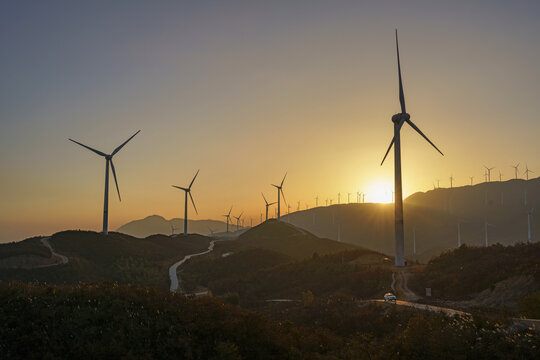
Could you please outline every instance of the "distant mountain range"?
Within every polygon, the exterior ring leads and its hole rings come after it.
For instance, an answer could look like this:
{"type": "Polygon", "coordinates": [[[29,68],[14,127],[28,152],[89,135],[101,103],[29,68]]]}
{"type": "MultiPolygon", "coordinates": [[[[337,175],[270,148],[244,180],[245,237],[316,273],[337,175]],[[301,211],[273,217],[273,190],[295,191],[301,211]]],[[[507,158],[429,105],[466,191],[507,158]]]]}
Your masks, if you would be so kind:
{"type": "MultiPolygon", "coordinates": [[[[512,244],[527,241],[527,213],[540,204],[540,177],[527,181],[519,179],[500,182],[481,183],[476,185],[452,188],[440,188],[425,192],[414,193],[404,201],[404,210],[406,241],[406,255],[410,258],[416,258],[424,261],[446,249],[457,247],[458,237],[458,222],[461,234],[461,243],[473,246],[483,246],[485,242],[485,225],[487,221],[488,243],[512,244]],[[416,238],[416,254],[414,254],[414,238],[416,238]]],[[[384,204],[368,203],[362,204],[352,203],[322,207],[318,207],[285,215],[282,220],[307,230],[320,237],[351,243],[389,254],[394,254],[394,204],[384,204]]],[[[540,234],[536,234],[536,229],[540,229],[540,216],[533,213],[531,223],[533,239],[540,239],[540,234]]]]}
{"type": "MultiPolygon", "coordinates": [[[[174,234],[179,234],[183,233],[184,225],[184,220],[179,218],[175,218],[168,220],[158,215],[154,215],[141,219],[132,221],[121,226],[116,231],[136,237],[140,238],[144,238],[151,235],[158,234],[171,235],[174,227],[174,234]]],[[[226,231],[226,223],[221,221],[213,220],[188,220],[188,233],[195,233],[203,235],[210,235],[211,232],[218,233],[226,231]]],[[[236,225],[229,224],[230,231],[236,230],[236,225]]]]}

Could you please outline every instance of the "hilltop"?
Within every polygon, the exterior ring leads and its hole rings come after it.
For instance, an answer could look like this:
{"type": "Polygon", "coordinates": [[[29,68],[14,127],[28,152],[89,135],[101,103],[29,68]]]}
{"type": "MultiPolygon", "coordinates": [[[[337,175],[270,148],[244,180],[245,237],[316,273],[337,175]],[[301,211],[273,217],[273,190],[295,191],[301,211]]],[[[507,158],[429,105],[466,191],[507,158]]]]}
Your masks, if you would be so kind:
{"type": "Polygon", "coordinates": [[[45,282],[55,284],[75,284],[81,281],[116,281],[120,283],[128,283],[146,286],[168,287],[167,269],[171,264],[189,254],[205,250],[208,246],[210,239],[200,235],[177,236],[173,237],[161,235],[155,235],[142,239],[119,233],[110,233],[106,235],[89,231],[63,231],[50,236],[49,242],[57,253],[67,256],[69,260],[68,264],[38,268],[34,267],[51,264],[51,252],[36,238],[29,239],[16,243],[4,244],[0,246],[0,266],[4,267],[0,273],[0,280],[6,281],[13,280],[45,282]],[[41,258],[41,263],[35,263],[32,269],[27,266],[17,266],[16,262],[8,260],[29,255],[41,258]]]}
{"type": "MultiPolygon", "coordinates": [[[[406,256],[411,259],[418,259],[425,262],[445,250],[457,247],[457,230],[459,221],[461,232],[461,243],[473,246],[484,246],[484,224],[486,220],[490,225],[488,229],[489,244],[499,243],[509,245],[527,240],[527,211],[540,205],[540,178],[527,181],[518,179],[500,182],[481,183],[476,185],[451,188],[441,188],[414,194],[405,199],[404,208],[406,242],[405,246],[406,256]],[[413,243],[413,233],[416,233],[416,254],[414,254],[413,243]],[[527,205],[525,205],[525,192],[527,197],[527,205]]],[[[368,203],[362,204],[352,203],[322,207],[318,207],[285,215],[283,220],[309,231],[318,236],[345,242],[369,248],[386,253],[394,253],[394,204],[384,204],[368,203]]],[[[540,216],[532,216],[533,237],[540,228],[540,216]]]]}
{"type": "MultiPolygon", "coordinates": [[[[135,237],[142,238],[155,234],[170,235],[172,234],[171,225],[175,229],[174,233],[179,234],[183,233],[184,225],[184,220],[180,218],[175,218],[168,220],[158,215],[152,215],[142,219],[134,220],[123,225],[118,228],[117,232],[127,234],[135,237]]],[[[204,235],[210,235],[211,233],[210,228],[214,233],[225,232],[226,230],[226,223],[218,220],[188,220],[188,232],[204,235]]],[[[230,224],[230,230],[237,228],[230,224]]]]}
{"type": "Polygon", "coordinates": [[[236,251],[241,249],[260,248],[284,254],[293,258],[300,259],[310,257],[315,253],[322,255],[347,250],[355,249],[357,247],[351,244],[338,242],[334,240],[318,237],[303,229],[282,221],[271,219],[242,233],[236,241],[220,243],[217,248],[225,248],[229,251],[236,251]]]}

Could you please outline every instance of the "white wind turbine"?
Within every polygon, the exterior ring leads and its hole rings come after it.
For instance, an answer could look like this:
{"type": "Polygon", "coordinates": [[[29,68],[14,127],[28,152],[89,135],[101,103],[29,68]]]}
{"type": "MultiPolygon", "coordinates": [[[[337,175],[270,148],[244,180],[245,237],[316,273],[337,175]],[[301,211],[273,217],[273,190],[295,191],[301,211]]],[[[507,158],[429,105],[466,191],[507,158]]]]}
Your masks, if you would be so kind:
{"type": "Polygon", "coordinates": [[[487,181],[490,182],[491,182],[491,172],[494,168],[495,167],[488,168],[488,167],[484,165],[485,168],[487,172],[487,181]]]}
{"type": "Polygon", "coordinates": [[[108,234],[108,212],[109,190],[109,166],[111,167],[117,190],[119,201],[121,201],[121,199],[117,179],[114,165],[112,160],[114,155],[118,153],[128,142],[140,132],[139,130],[123,143],[119,146],[113,150],[112,154],[106,154],[100,151],[83,144],[72,139],[68,139],[71,141],[105,158],[106,162],[105,177],[105,191],[104,200],[103,223],[103,234],[108,234]]]}
{"type": "Polygon", "coordinates": [[[238,217],[234,216],[234,217],[237,221],[236,227],[236,231],[240,230],[239,229],[239,226],[240,220],[243,214],[243,210],[238,217]]]}
{"type": "Polygon", "coordinates": [[[171,186],[173,187],[182,190],[185,192],[184,223],[184,235],[187,235],[188,223],[188,193],[194,208],[195,211],[198,215],[198,212],[191,194],[191,188],[199,172],[199,170],[198,170],[195,175],[188,187],[186,188],[174,185],[171,186]]]}
{"type": "Polygon", "coordinates": [[[529,180],[529,173],[533,173],[533,171],[528,169],[528,165],[526,165],[526,170],[524,171],[524,175],[526,175],[526,180],[529,180]]]}
{"type": "Polygon", "coordinates": [[[229,233],[229,228],[230,216],[232,209],[232,205],[228,213],[229,214],[221,215],[225,217],[226,217],[226,232],[229,233]]]}
{"type": "Polygon", "coordinates": [[[283,191],[283,184],[286,177],[287,173],[286,173],[283,178],[282,181],[279,186],[274,184],[270,184],[273,186],[277,189],[277,219],[280,220],[280,215],[281,217],[280,211],[280,207],[281,205],[280,200],[282,196],[285,203],[286,204],[287,204],[286,201],[283,191]]]}
{"type": "Polygon", "coordinates": [[[270,206],[276,203],[277,202],[269,203],[268,202],[265,197],[263,193],[261,193],[262,196],[265,202],[266,214],[266,220],[268,220],[268,210],[270,206]]]}
{"type": "Polygon", "coordinates": [[[405,122],[417,132],[442,155],[443,154],[422,132],[410,119],[410,115],[406,111],[405,101],[402,80],[400,63],[397,28],[395,32],[396,40],[396,47],[399,82],[399,96],[401,108],[401,113],[392,116],[392,121],[394,124],[394,136],[386,153],[381,164],[382,165],[393,145],[394,147],[395,192],[395,266],[405,266],[404,251],[404,233],[403,210],[402,187],[401,160],[401,153],[400,130],[405,122]]]}
{"type": "Polygon", "coordinates": [[[520,164],[519,162],[517,165],[512,165],[513,169],[514,167],[515,173],[515,179],[518,179],[518,168],[520,164]]]}

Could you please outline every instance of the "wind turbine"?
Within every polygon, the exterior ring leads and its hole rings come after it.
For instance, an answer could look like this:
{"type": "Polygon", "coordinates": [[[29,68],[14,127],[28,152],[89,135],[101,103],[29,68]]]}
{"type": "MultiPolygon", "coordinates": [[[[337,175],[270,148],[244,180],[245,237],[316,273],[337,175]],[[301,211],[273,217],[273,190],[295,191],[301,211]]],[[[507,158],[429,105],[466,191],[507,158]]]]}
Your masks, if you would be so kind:
{"type": "Polygon", "coordinates": [[[123,143],[119,146],[113,150],[112,154],[106,154],[98,150],[92,148],[74,140],[69,138],[69,140],[99,155],[104,157],[106,161],[105,178],[104,210],[103,213],[103,234],[108,234],[108,211],[109,189],[109,166],[111,167],[117,190],[119,201],[121,200],[116,174],[114,165],[112,160],[114,155],[120,151],[128,142],[140,132],[139,130],[123,143]]]}
{"type": "Polygon", "coordinates": [[[210,232],[210,235],[213,236],[214,234],[214,230],[208,226],[207,227],[210,232]]]}
{"type": "Polygon", "coordinates": [[[278,204],[277,211],[277,219],[280,220],[280,203],[281,195],[286,205],[286,202],[284,194],[282,189],[284,181],[286,177],[287,173],[286,173],[283,178],[282,181],[279,186],[274,184],[270,184],[273,186],[277,189],[277,206],[278,204]]]}
{"type": "Polygon", "coordinates": [[[528,169],[528,165],[526,165],[526,169],[524,173],[526,176],[526,180],[529,180],[529,173],[532,173],[533,171],[528,169]]]}
{"type": "Polygon", "coordinates": [[[472,187],[473,184],[474,176],[471,176],[470,179],[470,184],[472,187]]]}
{"type": "Polygon", "coordinates": [[[171,230],[171,236],[174,236],[175,235],[174,232],[176,229],[173,225],[172,223],[170,224],[171,230]]]}
{"type": "Polygon", "coordinates": [[[195,175],[190,184],[187,188],[172,185],[172,187],[182,190],[185,192],[185,199],[184,226],[184,235],[187,235],[188,221],[188,193],[194,208],[195,211],[198,215],[198,212],[191,194],[191,188],[200,170],[198,170],[195,175]]]}
{"type": "Polygon", "coordinates": [[[513,164],[512,167],[514,168],[515,172],[515,179],[519,178],[518,177],[518,168],[520,164],[519,162],[518,164],[514,166],[513,164]]]}
{"type": "Polygon", "coordinates": [[[499,182],[502,182],[502,174],[499,170],[499,182]]]}
{"type": "Polygon", "coordinates": [[[380,165],[382,165],[393,145],[394,147],[395,185],[395,266],[405,266],[404,253],[404,233],[403,210],[402,187],[401,160],[401,153],[400,132],[401,128],[405,122],[417,132],[442,155],[443,154],[422,132],[410,119],[410,115],[406,111],[405,101],[402,80],[400,63],[397,28],[395,32],[396,40],[396,48],[399,83],[399,96],[401,108],[401,113],[392,116],[392,121],[394,124],[394,136],[386,153],[380,165]]]}
{"type": "Polygon", "coordinates": [[[297,211],[300,211],[300,203],[302,202],[298,201],[297,204],[297,211]]]}
{"type": "Polygon", "coordinates": [[[340,204],[340,195],[342,194],[338,193],[338,204],[340,204]]]}
{"type": "Polygon", "coordinates": [[[230,216],[232,209],[232,205],[228,213],[229,214],[221,215],[225,217],[226,217],[226,231],[228,234],[229,230],[229,226],[230,216]]]}
{"type": "Polygon", "coordinates": [[[236,230],[237,231],[239,230],[239,226],[240,220],[243,214],[243,210],[238,217],[234,216],[234,217],[237,221],[236,230]]]}
{"type": "Polygon", "coordinates": [[[495,169],[493,168],[495,167],[489,168],[484,165],[485,168],[487,172],[487,178],[488,182],[491,182],[491,170],[495,169]]]}
{"type": "Polygon", "coordinates": [[[350,203],[350,197],[351,193],[347,193],[348,195],[348,203],[350,203]]]}
{"type": "Polygon", "coordinates": [[[326,199],[326,206],[328,206],[328,201],[330,200],[326,199]]]}
{"type": "Polygon", "coordinates": [[[534,208],[532,208],[532,209],[528,211],[528,243],[532,243],[532,236],[531,225],[531,221],[532,213],[534,212],[534,208]]]}
{"type": "Polygon", "coordinates": [[[454,176],[452,174],[450,177],[450,188],[453,188],[453,180],[456,180],[452,177],[454,176]]]}
{"type": "Polygon", "coordinates": [[[316,207],[318,207],[318,203],[319,197],[318,194],[315,198],[316,202],[316,207]]]}
{"type": "Polygon", "coordinates": [[[276,204],[274,203],[276,202],[270,203],[269,204],[265,197],[263,193],[261,193],[262,196],[265,202],[266,212],[266,220],[268,220],[268,210],[269,206],[274,205],[272,204],[276,204]]]}

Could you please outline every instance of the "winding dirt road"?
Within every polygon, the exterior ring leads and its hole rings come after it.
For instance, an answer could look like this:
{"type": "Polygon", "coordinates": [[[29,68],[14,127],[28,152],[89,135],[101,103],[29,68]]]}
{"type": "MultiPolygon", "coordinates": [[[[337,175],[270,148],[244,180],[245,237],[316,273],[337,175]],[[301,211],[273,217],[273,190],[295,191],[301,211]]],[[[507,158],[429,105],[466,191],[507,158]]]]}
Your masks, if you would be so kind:
{"type": "Polygon", "coordinates": [[[59,260],[58,262],[51,264],[42,265],[37,267],[37,268],[41,268],[66,264],[69,262],[69,258],[56,252],[55,251],[50,243],[50,237],[42,237],[40,240],[43,245],[50,249],[51,253],[51,256],[54,257],[59,260]]]}

